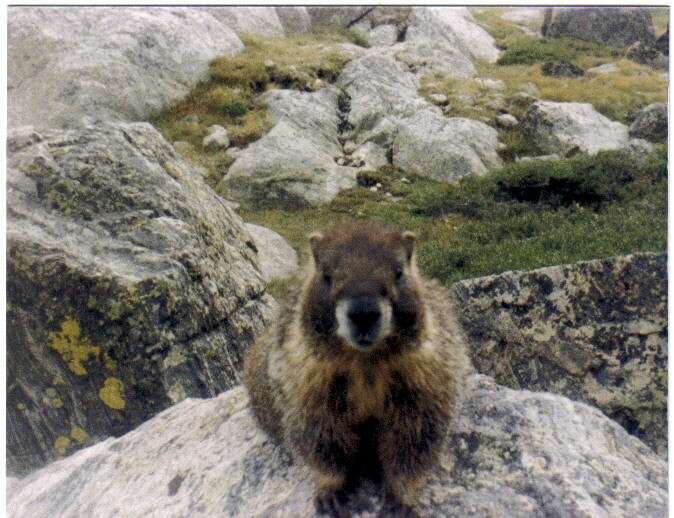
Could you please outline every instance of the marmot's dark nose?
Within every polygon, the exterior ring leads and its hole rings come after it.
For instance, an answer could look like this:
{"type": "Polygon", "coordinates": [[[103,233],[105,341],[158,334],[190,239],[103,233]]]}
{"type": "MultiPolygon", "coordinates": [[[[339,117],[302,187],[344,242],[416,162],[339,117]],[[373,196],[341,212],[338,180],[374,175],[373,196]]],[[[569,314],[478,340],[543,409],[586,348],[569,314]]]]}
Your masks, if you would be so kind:
{"type": "Polygon", "coordinates": [[[357,297],[352,300],[349,306],[348,317],[360,333],[364,334],[371,330],[378,322],[381,316],[377,299],[370,297],[357,297]]]}

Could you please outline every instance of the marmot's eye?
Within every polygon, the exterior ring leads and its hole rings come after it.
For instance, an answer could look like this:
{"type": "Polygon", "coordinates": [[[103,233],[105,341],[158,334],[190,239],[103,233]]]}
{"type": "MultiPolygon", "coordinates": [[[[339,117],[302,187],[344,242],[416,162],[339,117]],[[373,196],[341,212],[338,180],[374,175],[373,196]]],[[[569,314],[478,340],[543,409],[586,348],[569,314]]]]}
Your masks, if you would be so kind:
{"type": "Polygon", "coordinates": [[[324,283],[328,286],[330,286],[332,281],[332,276],[328,273],[324,273],[323,275],[323,279],[324,283]]]}
{"type": "Polygon", "coordinates": [[[395,273],[395,280],[398,281],[402,279],[403,275],[403,270],[400,268],[398,268],[395,273]]]}

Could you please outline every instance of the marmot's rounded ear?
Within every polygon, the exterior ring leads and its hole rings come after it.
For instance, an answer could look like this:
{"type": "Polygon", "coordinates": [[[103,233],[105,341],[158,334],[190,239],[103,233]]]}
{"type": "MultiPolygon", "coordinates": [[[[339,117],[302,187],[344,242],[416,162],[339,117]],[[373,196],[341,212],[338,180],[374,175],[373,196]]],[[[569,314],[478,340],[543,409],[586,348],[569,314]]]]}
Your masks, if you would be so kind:
{"type": "Polygon", "coordinates": [[[410,231],[406,231],[402,233],[402,243],[405,250],[408,262],[409,260],[410,262],[414,253],[416,240],[416,234],[410,231]]]}
{"type": "Polygon", "coordinates": [[[318,254],[319,244],[323,241],[324,237],[323,233],[318,231],[311,233],[308,237],[309,242],[314,259],[315,262],[318,263],[318,254]]]}

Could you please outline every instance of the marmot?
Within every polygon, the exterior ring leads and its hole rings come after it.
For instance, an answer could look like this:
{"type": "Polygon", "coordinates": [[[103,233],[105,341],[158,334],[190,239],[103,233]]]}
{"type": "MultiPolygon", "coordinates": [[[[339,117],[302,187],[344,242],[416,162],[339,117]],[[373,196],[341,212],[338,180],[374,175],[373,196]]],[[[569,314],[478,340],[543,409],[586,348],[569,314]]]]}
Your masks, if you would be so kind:
{"type": "Polygon", "coordinates": [[[383,515],[414,515],[415,492],[436,462],[470,367],[462,337],[444,288],[419,274],[414,256],[415,234],[398,232],[370,223],[312,234],[309,239],[313,259],[307,267],[305,281],[287,303],[275,325],[254,343],[245,360],[244,378],[254,413],[264,430],[287,445],[293,453],[306,461],[319,475],[315,503],[318,513],[348,517],[345,505],[348,495],[363,476],[379,481],[384,489],[383,515]]]}

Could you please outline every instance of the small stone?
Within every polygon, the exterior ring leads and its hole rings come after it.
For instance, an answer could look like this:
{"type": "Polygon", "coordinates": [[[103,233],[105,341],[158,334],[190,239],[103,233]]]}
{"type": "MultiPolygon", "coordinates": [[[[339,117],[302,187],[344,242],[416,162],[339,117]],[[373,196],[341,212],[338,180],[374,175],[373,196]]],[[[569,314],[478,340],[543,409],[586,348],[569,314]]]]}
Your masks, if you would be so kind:
{"type": "Polygon", "coordinates": [[[377,188],[381,188],[382,186],[382,184],[378,182],[377,184],[376,182],[376,186],[377,188]]]}
{"type": "Polygon", "coordinates": [[[603,75],[613,73],[618,71],[618,67],[612,63],[603,64],[589,69],[587,71],[588,74],[598,74],[603,75]]]}
{"type": "Polygon", "coordinates": [[[517,127],[518,123],[517,118],[510,114],[500,114],[495,117],[495,121],[497,125],[503,128],[512,128],[517,127]]]}
{"type": "Polygon", "coordinates": [[[558,154],[547,154],[549,155],[528,156],[516,158],[516,161],[526,162],[531,161],[554,160],[557,160],[561,158],[558,154]]]}
{"type": "Polygon", "coordinates": [[[266,60],[264,63],[265,68],[268,69],[272,69],[276,66],[275,65],[274,61],[270,60],[266,60]]]}
{"type": "Polygon", "coordinates": [[[408,184],[411,183],[409,179],[406,177],[402,177],[400,180],[401,184],[402,183],[408,184]]]}
{"type": "Polygon", "coordinates": [[[498,80],[487,78],[476,78],[475,81],[480,86],[493,90],[505,90],[505,84],[502,80],[498,80]]]}
{"type": "Polygon", "coordinates": [[[344,144],[343,149],[345,154],[350,155],[354,152],[357,148],[356,144],[352,141],[346,141],[344,144]]]}
{"type": "Polygon", "coordinates": [[[372,192],[378,192],[378,188],[375,186],[373,186],[368,189],[372,192]]]}
{"type": "Polygon", "coordinates": [[[202,144],[203,148],[214,149],[226,149],[230,143],[228,136],[227,130],[223,127],[219,125],[213,125],[208,128],[208,135],[203,139],[202,144]]]}
{"type": "Polygon", "coordinates": [[[498,142],[497,145],[497,151],[503,151],[509,147],[504,143],[502,142],[498,142]]]}
{"type": "Polygon", "coordinates": [[[430,95],[429,98],[434,104],[442,106],[447,105],[448,101],[448,97],[446,95],[442,94],[435,93],[430,95]]]}
{"type": "Polygon", "coordinates": [[[338,157],[336,160],[337,165],[344,166],[348,165],[347,164],[347,159],[344,157],[338,157]]]}

